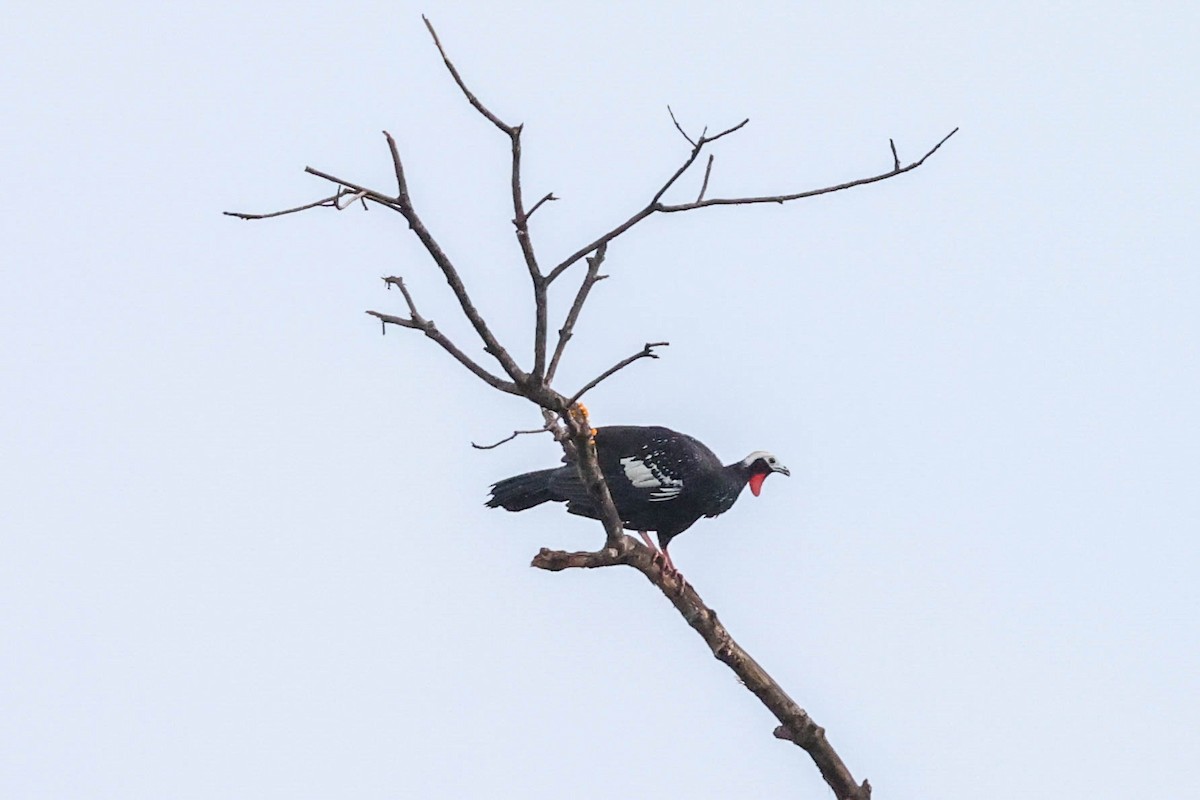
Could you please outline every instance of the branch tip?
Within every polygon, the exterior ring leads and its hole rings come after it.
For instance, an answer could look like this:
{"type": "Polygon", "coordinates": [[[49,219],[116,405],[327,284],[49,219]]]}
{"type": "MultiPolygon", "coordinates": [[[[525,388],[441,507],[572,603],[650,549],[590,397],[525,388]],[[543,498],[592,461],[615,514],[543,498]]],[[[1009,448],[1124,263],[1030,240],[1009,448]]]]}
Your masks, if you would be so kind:
{"type": "Polygon", "coordinates": [[[536,429],[516,430],[508,436],[490,445],[480,445],[474,442],[469,442],[474,449],[483,450],[489,450],[497,448],[504,444],[515,439],[519,436],[539,433],[550,432],[553,423],[548,423],[542,427],[536,429]]]}
{"type": "MultiPolygon", "coordinates": [[[[694,149],[698,146],[697,142],[690,137],[684,130],[676,118],[670,105],[668,103],[667,108],[668,112],[675,127],[678,131],[694,149]]],[[[703,140],[703,136],[702,134],[701,140],[703,140]]]]}

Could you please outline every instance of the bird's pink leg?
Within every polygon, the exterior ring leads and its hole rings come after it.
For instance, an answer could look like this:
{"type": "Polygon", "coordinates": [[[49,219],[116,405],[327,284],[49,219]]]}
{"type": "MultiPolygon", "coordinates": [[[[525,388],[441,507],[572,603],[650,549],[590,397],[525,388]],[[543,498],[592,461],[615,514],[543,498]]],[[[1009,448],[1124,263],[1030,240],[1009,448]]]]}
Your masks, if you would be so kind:
{"type": "Polygon", "coordinates": [[[681,587],[686,585],[686,580],[674,565],[666,549],[664,548],[660,549],[651,539],[646,531],[637,531],[643,541],[653,552],[653,559],[662,564],[664,573],[673,576],[680,581],[681,587]]]}
{"type": "Polygon", "coordinates": [[[661,551],[665,561],[666,571],[675,576],[680,582],[681,586],[686,585],[686,581],[682,575],[673,563],[669,553],[665,547],[661,551]]]}

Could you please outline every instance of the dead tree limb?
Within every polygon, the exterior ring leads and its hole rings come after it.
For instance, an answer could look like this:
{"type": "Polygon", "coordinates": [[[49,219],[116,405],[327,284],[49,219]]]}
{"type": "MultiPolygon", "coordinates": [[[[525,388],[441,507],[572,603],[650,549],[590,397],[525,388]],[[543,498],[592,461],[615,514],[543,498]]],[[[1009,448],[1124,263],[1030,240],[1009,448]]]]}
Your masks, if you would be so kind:
{"type": "Polygon", "coordinates": [[[575,299],[571,306],[559,331],[559,338],[545,376],[547,385],[551,384],[568,342],[572,338],[574,327],[591,290],[595,284],[608,276],[598,274],[599,270],[606,256],[608,243],[604,243],[587,259],[588,270],[578,289],[575,299]]]}
{"type": "Polygon", "coordinates": [[[533,559],[531,566],[550,571],[559,571],[575,568],[587,569],[618,565],[631,566],[644,574],[675,607],[691,627],[699,634],[715,657],[730,668],[744,685],[767,707],[780,723],[774,732],[775,737],[793,742],[807,752],[839,800],[869,800],[872,791],[869,782],[858,783],[825,736],[825,732],[735,640],[718,618],[716,612],[706,605],[693,586],[674,573],[664,571],[651,549],[637,543],[621,555],[607,551],[591,552],[571,552],[542,549],[533,559]]]}
{"type": "Polygon", "coordinates": [[[594,552],[570,552],[542,549],[532,561],[534,567],[550,571],[625,565],[637,569],[668,598],[710,649],[780,721],[774,736],[796,743],[808,753],[839,800],[870,800],[870,783],[857,783],[820,728],[745,650],[740,647],[695,590],[675,572],[664,571],[653,551],[627,536],[597,461],[591,424],[580,399],[594,387],[639,359],[660,357],[653,350],[668,343],[655,341],[600,373],[572,394],[559,393],[552,384],[593,286],[607,276],[599,274],[611,242],[653,214],[682,212],[713,206],[781,203],[832,193],[893,178],[922,166],[958,129],[953,130],[915,162],[902,166],[894,141],[889,139],[893,167],[885,172],[825,187],[774,195],[707,198],[715,158],[710,153],[696,200],[669,204],[663,199],[710,145],[743,129],[748,119],[709,136],[705,127],[699,136],[690,136],[669,106],[671,121],[690,148],[685,158],[637,211],[543,272],[535,252],[528,224],[533,213],[556,197],[549,192],[526,211],[521,180],[523,125],[509,125],[484,105],[470,89],[445,50],[430,21],[422,18],[450,75],[470,105],[510,140],[510,185],[515,233],[532,286],[535,307],[532,362],[527,372],[496,337],[471,298],[455,264],[434,237],[415,208],[397,141],[384,131],[396,180],[395,195],[362,186],[308,166],[304,171],[338,186],[335,194],[307,204],[269,213],[224,212],[244,220],[266,219],[323,207],[344,208],[343,201],[378,204],[401,215],[444,277],[461,311],[507,379],[486,369],[419,312],[411,292],[400,277],[383,278],[387,286],[399,288],[407,308],[408,317],[368,310],[387,329],[388,324],[422,332],[473,374],[498,391],[523,397],[540,407],[545,425],[538,429],[518,430],[491,445],[472,445],[479,449],[492,449],[521,435],[551,431],[578,469],[582,481],[597,503],[605,533],[604,547],[594,552]],[[589,264],[565,316],[553,350],[548,352],[548,287],[582,258],[589,264]]]}
{"type": "MultiPolygon", "coordinates": [[[[501,120],[485,106],[468,87],[455,66],[446,53],[434,28],[427,17],[421,16],[450,74],[472,107],[509,137],[511,145],[511,189],[515,231],[532,283],[535,299],[534,363],[531,372],[538,379],[545,374],[547,310],[547,282],[541,273],[528,231],[528,220],[531,212],[525,212],[521,179],[521,136],[523,125],[509,125],[501,120]]],[[[535,209],[553,196],[549,194],[533,208],[535,209]]]]}

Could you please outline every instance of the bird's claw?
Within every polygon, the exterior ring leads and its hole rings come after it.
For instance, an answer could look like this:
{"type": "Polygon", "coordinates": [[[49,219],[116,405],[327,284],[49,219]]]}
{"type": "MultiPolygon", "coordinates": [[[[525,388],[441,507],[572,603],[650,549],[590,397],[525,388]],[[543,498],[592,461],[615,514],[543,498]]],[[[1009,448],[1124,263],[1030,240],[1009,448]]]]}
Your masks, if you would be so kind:
{"type": "Polygon", "coordinates": [[[663,575],[672,578],[678,582],[679,588],[679,594],[682,595],[688,585],[687,581],[679,570],[673,564],[668,554],[661,550],[656,550],[652,558],[654,563],[658,564],[663,575]]]}

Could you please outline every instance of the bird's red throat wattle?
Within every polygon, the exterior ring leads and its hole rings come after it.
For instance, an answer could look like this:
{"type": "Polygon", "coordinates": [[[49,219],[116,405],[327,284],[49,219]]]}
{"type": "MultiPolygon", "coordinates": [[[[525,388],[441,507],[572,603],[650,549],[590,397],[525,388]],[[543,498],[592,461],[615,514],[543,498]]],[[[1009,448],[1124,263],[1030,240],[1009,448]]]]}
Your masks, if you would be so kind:
{"type": "Polygon", "coordinates": [[[760,495],[763,482],[769,473],[754,473],[749,478],[749,484],[752,494],[756,497],[760,495]]]}

